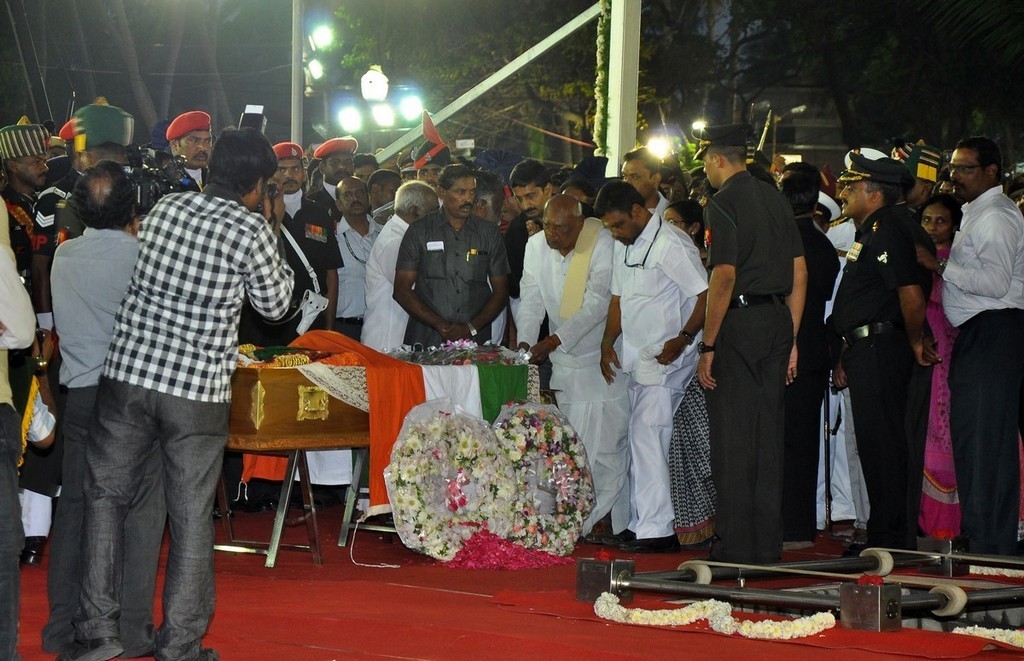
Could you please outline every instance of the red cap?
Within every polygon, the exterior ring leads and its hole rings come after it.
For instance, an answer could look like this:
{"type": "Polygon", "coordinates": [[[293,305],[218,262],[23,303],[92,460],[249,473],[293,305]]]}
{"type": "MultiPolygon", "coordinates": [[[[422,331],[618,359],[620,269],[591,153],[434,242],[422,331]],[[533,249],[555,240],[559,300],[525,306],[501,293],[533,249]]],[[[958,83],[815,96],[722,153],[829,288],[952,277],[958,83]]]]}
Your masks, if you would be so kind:
{"type": "Polygon", "coordinates": [[[358,148],[358,143],[356,139],[350,136],[331,139],[320,145],[314,152],[313,156],[318,159],[322,159],[336,152],[346,152],[355,153],[358,148]]]}
{"type": "Polygon", "coordinates": [[[291,159],[301,159],[303,156],[303,150],[298,144],[291,142],[281,142],[273,146],[274,152],[278,160],[291,159]]]}
{"type": "Polygon", "coordinates": [[[210,131],[212,121],[210,115],[201,111],[191,111],[182,114],[175,118],[168,127],[166,133],[167,140],[176,140],[181,138],[193,131],[210,131]]]}
{"type": "Polygon", "coordinates": [[[70,142],[74,140],[75,135],[74,126],[74,120],[72,119],[65,123],[61,128],[59,132],[58,137],[66,142],[70,142]]]}

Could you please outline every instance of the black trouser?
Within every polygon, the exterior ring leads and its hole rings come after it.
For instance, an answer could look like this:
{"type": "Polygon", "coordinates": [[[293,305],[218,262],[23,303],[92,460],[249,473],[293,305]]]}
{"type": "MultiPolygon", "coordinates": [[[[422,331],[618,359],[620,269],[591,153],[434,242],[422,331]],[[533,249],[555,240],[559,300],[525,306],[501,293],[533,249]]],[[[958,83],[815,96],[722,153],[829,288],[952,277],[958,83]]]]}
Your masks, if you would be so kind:
{"type": "Polygon", "coordinates": [[[785,425],[783,498],[782,502],[783,536],[784,541],[813,541],[817,535],[816,518],[817,479],[819,452],[822,437],[821,408],[828,386],[829,370],[800,370],[796,379],[785,389],[785,425]]]}
{"type": "Polygon", "coordinates": [[[919,529],[919,519],[924,476],[924,457],[928,428],[928,423],[931,400],[931,385],[933,368],[920,366],[914,361],[908,386],[907,405],[905,424],[908,443],[907,540],[907,548],[916,548],[919,529]]]}
{"type": "Polygon", "coordinates": [[[962,325],[953,347],[949,378],[950,394],[950,422],[958,491],[962,514],[962,532],[970,538],[970,551],[980,553],[1014,555],[1017,548],[1017,527],[1020,516],[1019,449],[1018,422],[1019,396],[1024,368],[1024,310],[998,310],[980,313],[962,325]]]}
{"type": "Polygon", "coordinates": [[[710,433],[712,473],[717,493],[716,530],[720,538],[713,550],[714,560],[748,563],[770,563],[780,558],[782,539],[781,500],[783,453],[785,372],[793,341],[792,318],[787,306],[775,303],[728,311],[715,342],[716,348],[712,371],[718,387],[707,393],[710,433]]]}
{"type": "Polygon", "coordinates": [[[846,349],[843,358],[852,400],[854,429],[870,505],[870,517],[868,523],[868,543],[873,547],[908,548],[907,500],[908,496],[908,443],[906,433],[906,409],[908,384],[915,359],[904,331],[896,331],[862,339],[846,349]]]}

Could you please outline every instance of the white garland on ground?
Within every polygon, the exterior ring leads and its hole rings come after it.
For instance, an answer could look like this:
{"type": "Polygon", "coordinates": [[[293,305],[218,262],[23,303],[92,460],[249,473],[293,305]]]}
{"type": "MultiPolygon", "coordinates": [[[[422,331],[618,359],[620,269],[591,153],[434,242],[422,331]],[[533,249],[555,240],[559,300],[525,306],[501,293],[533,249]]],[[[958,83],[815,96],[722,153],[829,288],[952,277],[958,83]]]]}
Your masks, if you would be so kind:
{"type": "Polygon", "coordinates": [[[1000,576],[1018,578],[1024,577],[1024,570],[1011,569],[998,567],[982,566],[970,565],[968,573],[974,575],[1000,576]]]}
{"type": "Polygon", "coordinates": [[[700,601],[678,609],[652,610],[622,607],[616,595],[605,592],[595,602],[594,612],[601,618],[621,623],[657,626],[683,626],[704,618],[714,631],[730,635],[734,633],[751,639],[784,640],[811,636],[836,626],[835,616],[830,612],[821,612],[814,615],[786,621],[768,620],[755,621],[738,620],[732,616],[731,604],[715,600],[700,601]]]}
{"type": "Polygon", "coordinates": [[[1009,629],[993,629],[976,626],[971,626],[967,627],[958,627],[953,630],[953,634],[970,635],[1000,642],[1019,647],[1024,648],[1024,631],[1009,629]]]}

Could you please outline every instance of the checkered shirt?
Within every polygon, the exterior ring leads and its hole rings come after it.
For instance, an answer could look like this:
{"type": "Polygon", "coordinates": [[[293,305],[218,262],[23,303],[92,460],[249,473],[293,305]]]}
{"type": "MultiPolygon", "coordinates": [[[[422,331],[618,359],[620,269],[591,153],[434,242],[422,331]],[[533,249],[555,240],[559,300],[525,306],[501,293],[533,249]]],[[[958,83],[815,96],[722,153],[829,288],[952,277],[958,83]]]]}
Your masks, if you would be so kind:
{"type": "Polygon", "coordinates": [[[235,199],[214,196],[207,193],[189,192],[164,196],[143,221],[139,235],[139,257],[125,297],[116,316],[113,339],[103,367],[104,377],[194,401],[229,402],[231,398],[231,377],[236,367],[237,331],[243,299],[247,296],[257,311],[273,320],[288,310],[294,282],[293,272],[281,257],[273,233],[262,216],[249,212],[235,199]]]}

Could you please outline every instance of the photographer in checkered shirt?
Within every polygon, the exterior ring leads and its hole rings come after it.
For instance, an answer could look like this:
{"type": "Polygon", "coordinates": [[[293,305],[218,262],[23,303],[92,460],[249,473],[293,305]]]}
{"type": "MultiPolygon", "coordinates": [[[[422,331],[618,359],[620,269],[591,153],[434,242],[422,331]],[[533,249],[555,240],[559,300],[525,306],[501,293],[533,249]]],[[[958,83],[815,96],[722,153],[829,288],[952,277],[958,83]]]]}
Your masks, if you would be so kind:
{"type": "Polygon", "coordinates": [[[202,191],[166,195],[142,221],[137,264],[116,318],[112,343],[105,361],[97,395],[96,418],[87,443],[82,590],[75,648],[58,658],[103,661],[124,651],[118,633],[120,571],[124,546],[124,521],[149,453],[161,451],[171,538],[163,597],[163,623],[155,634],[157,659],[218,659],[217,652],[200,647],[214,608],[212,506],[228,431],[231,383],[237,352],[237,328],[243,299],[269,319],[285,314],[292,296],[294,275],[277,250],[284,203],[268,195],[267,183],[277,169],[276,157],[267,138],[250,128],[222,132],[211,154],[207,184],[202,191]]]}

